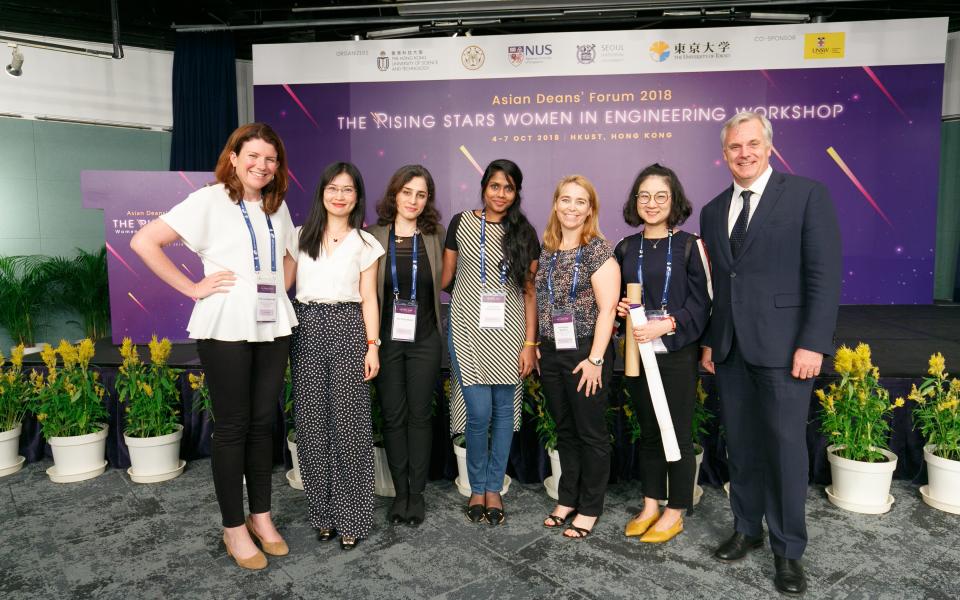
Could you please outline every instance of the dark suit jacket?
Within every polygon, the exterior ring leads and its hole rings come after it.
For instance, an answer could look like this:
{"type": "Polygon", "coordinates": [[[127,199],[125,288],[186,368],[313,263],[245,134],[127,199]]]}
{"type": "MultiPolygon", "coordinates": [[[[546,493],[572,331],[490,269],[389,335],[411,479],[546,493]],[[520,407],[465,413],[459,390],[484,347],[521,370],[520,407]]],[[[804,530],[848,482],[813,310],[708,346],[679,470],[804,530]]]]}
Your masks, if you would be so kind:
{"type": "Polygon", "coordinates": [[[728,354],[735,334],[739,351],[748,363],[765,367],[791,367],[793,354],[797,347],[832,355],[841,283],[841,240],[835,210],[826,187],[819,182],[773,171],[751,221],[739,257],[734,259],[729,245],[728,216],[733,189],[732,185],[711,201],[701,212],[701,234],[707,245],[712,271],[714,295],[712,316],[702,343],[712,348],[713,362],[723,362],[728,354]]]}
{"type": "MultiPolygon", "coordinates": [[[[443,334],[441,322],[440,301],[443,246],[446,235],[444,227],[438,223],[436,232],[432,234],[423,234],[423,239],[427,252],[427,256],[434,284],[434,311],[437,321],[437,331],[443,334]]],[[[366,228],[367,232],[373,235],[385,250],[385,254],[378,260],[378,267],[377,290],[379,306],[383,308],[383,288],[385,276],[386,263],[389,258],[389,242],[388,238],[390,226],[372,225],[366,228]]]]}

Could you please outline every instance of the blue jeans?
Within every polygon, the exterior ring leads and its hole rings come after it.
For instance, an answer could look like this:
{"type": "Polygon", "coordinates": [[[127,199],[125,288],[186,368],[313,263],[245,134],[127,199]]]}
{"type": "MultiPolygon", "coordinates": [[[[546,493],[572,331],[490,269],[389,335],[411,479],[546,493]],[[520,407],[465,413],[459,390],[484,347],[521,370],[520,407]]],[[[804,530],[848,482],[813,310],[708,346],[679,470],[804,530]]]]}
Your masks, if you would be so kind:
{"type": "Polygon", "coordinates": [[[467,417],[465,434],[468,476],[472,494],[501,491],[513,437],[514,395],[515,385],[476,385],[464,386],[455,354],[451,335],[448,342],[451,364],[451,375],[457,377],[465,400],[467,417]]]}

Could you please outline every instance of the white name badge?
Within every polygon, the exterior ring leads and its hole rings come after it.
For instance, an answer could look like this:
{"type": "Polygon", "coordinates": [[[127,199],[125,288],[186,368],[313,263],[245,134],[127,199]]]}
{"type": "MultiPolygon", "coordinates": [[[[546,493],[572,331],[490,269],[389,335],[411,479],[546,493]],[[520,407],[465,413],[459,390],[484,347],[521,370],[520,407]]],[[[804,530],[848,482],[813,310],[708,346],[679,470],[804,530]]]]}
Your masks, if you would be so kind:
{"type": "Polygon", "coordinates": [[[483,293],[480,298],[479,329],[501,329],[505,328],[505,306],[506,298],[504,293],[483,293]]]}
{"type": "Polygon", "coordinates": [[[257,299],[256,312],[257,322],[275,322],[277,319],[277,289],[276,276],[272,274],[260,273],[257,278],[257,299]]]}
{"type": "Polygon", "coordinates": [[[417,303],[413,301],[394,300],[393,315],[391,338],[394,341],[409,342],[414,342],[415,338],[417,319],[417,303]]]}
{"type": "Polygon", "coordinates": [[[569,310],[554,310],[552,313],[552,320],[555,346],[557,350],[576,350],[578,347],[576,333],[574,313],[569,310]]]}
{"type": "MultiPolygon", "coordinates": [[[[634,327],[638,327],[644,325],[650,320],[659,320],[667,317],[666,311],[656,310],[645,311],[642,305],[638,304],[631,304],[629,311],[634,327]]],[[[655,353],[669,353],[661,338],[658,337],[651,342],[645,342],[650,344],[655,353]]],[[[630,332],[631,337],[633,332],[630,332]]]]}

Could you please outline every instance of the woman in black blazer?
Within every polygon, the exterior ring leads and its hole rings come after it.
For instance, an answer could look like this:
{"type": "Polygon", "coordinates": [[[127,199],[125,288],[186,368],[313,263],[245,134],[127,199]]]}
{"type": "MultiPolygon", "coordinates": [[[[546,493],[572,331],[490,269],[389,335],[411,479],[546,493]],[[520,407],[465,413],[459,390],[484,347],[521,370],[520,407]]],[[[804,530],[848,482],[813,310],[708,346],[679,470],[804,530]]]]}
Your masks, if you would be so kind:
{"type": "Polygon", "coordinates": [[[379,259],[377,288],[381,310],[381,328],[380,373],[374,382],[384,417],[384,444],[396,494],[387,519],[392,523],[407,523],[415,527],[423,521],[425,512],[423,493],[430,461],[432,402],[441,362],[442,344],[440,317],[440,281],[445,231],[435,206],[435,186],[431,174],[422,165],[406,165],[397,170],[390,180],[383,197],[377,207],[378,223],[367,229],[388,252],[379,259]]]}
{"type": "MultiPolygon", "coordinates": [[[[698,370],[699,341],[708,320],[710,307],[706,274],[695,235],[677,229],[693,212],[674,171],[655,163],[642,170],[635,180],[623,209],[624,220],[631,226],[644,225],[641,232],[623,239],[615,249],[615,256],[620,265],[624,290],[627,283],[642,283],[642,296],[649,323],[630,332],[638,343],[653,342],[671,416],[681,454],[680,461],[667,463],[645,375],[625,378],[625,384],[641,422],[640,456],[644,498],[644,509],[626,524],[626,536],[640,535],[643,542],[666,542],[683,530],[683,511],[691,507],[694,486],[695,460],[691,429],[698,370]],[[668,500],[666,511],[660,514],[658,500],[668,500]],[[667,497],[667,474],[671,484],[667,497]]],[[[622,292],[617,315],[627,316],[630,302],[622,292]]]]}

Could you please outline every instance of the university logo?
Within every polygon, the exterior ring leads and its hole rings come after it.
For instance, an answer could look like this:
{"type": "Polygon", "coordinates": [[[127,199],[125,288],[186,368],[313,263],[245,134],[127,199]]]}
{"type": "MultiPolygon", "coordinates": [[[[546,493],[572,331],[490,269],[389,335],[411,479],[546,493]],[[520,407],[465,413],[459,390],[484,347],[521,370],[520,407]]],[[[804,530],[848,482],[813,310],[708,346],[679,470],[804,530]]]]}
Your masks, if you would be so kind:
{"type": "Polygon", "coordinates": [[[655,62],[664,62],[670,57],[670,48],[669,44],[661,40],[653,43],[649,48],[649,54],[651,59],[655,62]]]}
{"type": "Polygon", "coordinates": [[[485,57],[482,48],[476,45],[471,45],[464,49],[461,54],[461,61],[464,67],[469,70],[478,70],[484,63],[485,57]]]}
{"type": "Polygon", "coordinates": [[[809,33],[805,34],[804,47],[804,59],[836,59],[843,58],[845,53],[845,32],[822,32],[818,33],[809,33]]]}
{"type": "Polygon", "coordinates": [[[508,46],[508,57],[511,63],[514,67],[518,66],[523,63],[524,57],[524,51],[523,46],[508,46]]]}
{"type": "Polygon", "coordinates": [[[380,51],[379,55],[377,58],[377,68],[381,71],[388,71],[389,67],[390,60],[385,51],[380,51]]]}
{"type": "Polygon", "coordinates": [[[586,45],[577,45],[577,61],[581,64],[588,64],[593,63],[596,57],[596,44],[590,44],[586,45]]]}

